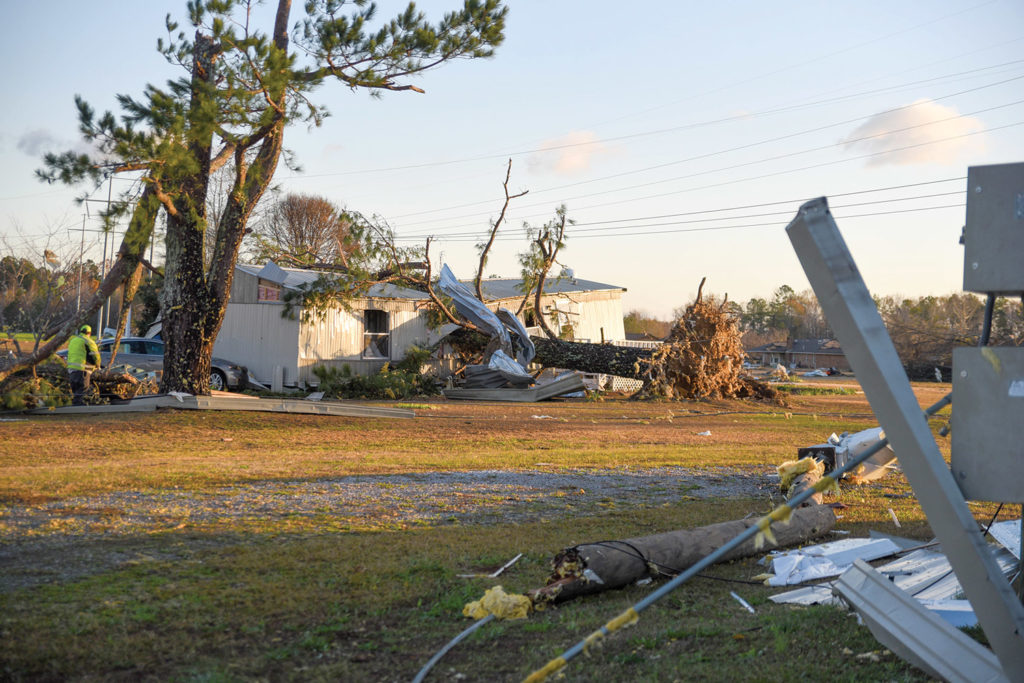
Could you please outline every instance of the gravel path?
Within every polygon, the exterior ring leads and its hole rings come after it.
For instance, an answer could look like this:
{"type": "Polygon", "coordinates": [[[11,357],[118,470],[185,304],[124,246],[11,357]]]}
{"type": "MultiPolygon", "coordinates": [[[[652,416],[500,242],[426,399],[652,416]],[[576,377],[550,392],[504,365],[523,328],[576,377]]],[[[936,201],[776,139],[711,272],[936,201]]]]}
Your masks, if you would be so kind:
{"type": "Polygon", "coordinates": [[[224,544],[223,535],[254,529],[309,532],[382,530],[451,524],[494,524],[578,515],[618,505],[656,505],[686,498],[765,497],[777,487],[770,468],[751,470],[708,468],[697,471],[680,468],[661,468],[644,470],[479,471],[362,476],[318,480],[266,481],[233,485],[210,492],[171,491],[149,492],[117,492],[39,504],[0,507],[0,593],[39,583],[62,582],[143,560],[186,558],[208,547],[224,544]],[[170,541],[162,532],[183,530],[170,541]]]}

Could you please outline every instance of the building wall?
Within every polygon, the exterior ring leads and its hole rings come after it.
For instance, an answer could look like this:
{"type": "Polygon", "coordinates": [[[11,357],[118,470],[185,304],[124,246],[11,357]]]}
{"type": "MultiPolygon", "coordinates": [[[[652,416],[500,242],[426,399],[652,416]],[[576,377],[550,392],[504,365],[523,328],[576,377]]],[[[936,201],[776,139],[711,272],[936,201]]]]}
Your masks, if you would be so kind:
{"type": "Polygon", "coordinates": [[[303,323],[299,334],[298,345],[299,380],[314,384],[317,380],[311,369],[318,365],[340,368],[347,364],[353,372],[359,374],[370,374],[377,371],[387,362],[396,362],[402,359],[411,345],[433,343],[437,336],[428,330],[425,319],[416,308],[416,300],[387,300],[375,299],[354,302],[351,311],[338,308],[329,311],[321,318],[315,318],[303,323]],[[364,358],[364,325],[362,312],[367,309],[383,310],[388,312],[390,333],[388,358],[364,358]]]}
{"type": "MultiPolygon", "coordinates": [[[[353,302],[351,310],[337,308],[327,311],[324,316],[302,321],[298,310],[295,321],[281,318],[283,304],[276,302],[258,302],[258,276],[237,269],[234,276],[230,301],[222,328],[214,347],[215,354],[245,365],[253,377],[266,383],[272,380],[274,366],[281,365],[285,371],[285,384],[317,383],[312,368],[318,365],[340,367],[347,365],[357,374],[370,374],[377,371],[386,363],[402,360],[411,344],[434,344],[440,335],[429,329],[420,309],[422,302],[412,299],[370,299],[353,302]],[[364,329],[362,312],[365,308],[389,312],[389,358],[363,358],[364,329]]],[[[576,339],[598,342],[602,339],[611,342],[625,339],[620,290],[549,295],[543,298],[542,307],[556,305],[560,310],[569,311],[576,339]]],[[[516,300],[488,302],[493,309],[502,306],[515,310],[520,301],[516,300]]],[[[442,373],[450,367],[442,360],[435,364],[442,373]]]]}
{"type": "Polygon", "coordinates": [[[258,300],[257,296],[258,292],[258,276],[250,274],[238,268],[235,268],[229,300],[231,303],[242,304],[255,304],[258,300]]]}
{"type": "Polygon", "coordinates": [[[247,367],[251,376],[264,383],[269,383],[273,378],[274,366],[281,365],[284,369],[286,384],[294,384],[299,380],[298,345],[300,321],[282,318],[283,304],[269,303],[237,303],[233,301],[228,304],[223,324],[214,345],[213,354],[243,365],[247,367]]]}
{"type": "MultiPolygon", "coordinates": [[[[549,321],[557,332],[554,309],[572,324],[575,339],[598,343],[602,341],[611,342],[625,340],[625,334],[620,290],[613,291],[577,292],[562,294],[545,295],[541,301],[542,308],[549,312],[549,321]]],[[[488,306],[493,309],[504,307],[514,310],[518,307],[520,299],[488,302],[488,306]]]]}
{"type": "Polygon", "coordinates": [[[625,335],[620,292],[608,293],[602,291],[573,296],[579,303],[579,316],[578,321],[574,326],[574,335],[576,339],[587,340],[594,343],[598,343],[602,341],[619,341],[625,340],[625,335]]]}

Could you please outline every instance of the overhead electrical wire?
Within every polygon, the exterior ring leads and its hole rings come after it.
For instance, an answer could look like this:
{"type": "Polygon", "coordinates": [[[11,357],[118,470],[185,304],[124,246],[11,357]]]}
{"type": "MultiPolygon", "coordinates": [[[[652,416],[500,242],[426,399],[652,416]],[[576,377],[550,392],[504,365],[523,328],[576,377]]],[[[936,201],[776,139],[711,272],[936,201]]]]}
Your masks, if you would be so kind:
{"type": "MultiPolygon", "coordinates": [[[[652,136],[741,120],[747,120],[780,113],[841,102],[846,100],[873,95],[932,82],[953,79],[974,73],[1024,63],[1022,59],[936,77],[909,82],[893,86],[787,106],[685,124],[673,127],[623,135],[598,140],[541,147],[535,147],[514,151],[411,164],[344,171],[330,173],[289,176],[281,180],[295,180],[358,175],[411,170],[514,157],[652,136]]],[[[998,86],[1024,77],[1019,76],[1012,78],[930,99],[937,101],[998,86]]],[[[904,108],[899,106],[894,111],[904,108]]]]}
{"type": "MultiPolygon", "coordinates": [[[[735,120],[745,120],[761,116],[838,102],[881,93],[901,90],[917,85],[941,81],[954,80],[964,80],[965,76],[985,71],[990,71],[1022,63],[1024,60],[1013,60],[970,70],[963,71],[866,91],[791,105],[774,109],[690,124],[675,128],[665,129],[661,131],[652,131],[651,134],[662,132],[669,132],[682,128],[689,128],[728,122],[735,120]]],[[[538,151],[548,151],[611,141],[621,139],[616,138],[610,139],[606,138],[601,140],[567,144],[562,146],[540,148],[530,151],[510,154],[506,153],[479,156],[465,161],[503,158],[507,158],[515,154],[526,154],[538,151]]],[[[478,177],[478,173],[470,175],[405,186],[405,189],[420,189],[448,184],[478,177]]],[[[558,189],[588,182],[594,182],[631,173],[630,171],[612,176],[538,190],[534,194],[558,189]]],[[[301,180],[334,176],[340,174],[314,174],[289,176],[283,180],[301,180]]],[[[946,59],[904,71],[899,73],[908,73],[937,64],[945,63],[951,59],[946,59]]],[[[972,89],[932,99],[932,101],[938,101],[961,94],[975,91],[972,89]]],[[[407,166],[378,169],[376,171],[401,170],[406,170],[407,166]]],[[[997,45],[999,46],[1024,40],[1023,37],[997,45]]],[[[1003,84],[999,82],[980,87],[982,89],[1003,84]]],[[[341,174],[358,174],[362,171],[349,171],[341,174]]],[[[973,54],[982,50],[965,53],[960,57],[973,54]]],[[[639,169],[632,172],[637,173],[647,169],[639,169]]],[[[640,137],[649,133],[639,133],[640,137]]],[[[474,204],[482,204],[488,202],[478,202],[474,204]]],[[[874,82],[869,80],[860,83],[874,82]]],[[[632,137],[627,135],[622,139],[632,137]]],[[[420,215],[417,213],[405,215],[420,215]]],[[[434,162],[427,162],[428,166],[434,162]]],[[[450,162],[439,162],[445,164],[450,162]]]]}
{"type": "MultiPolygon", "coordinates": [[[[573,224],[573,234],[589,226],[608,225],[625,228],[629,223],[687,217],[765,208],[769,207],[798,205],[808,200],[808,196],[777,201],[693,210],[681,212],[603,221],[579,222],[573,224]]],[[[966,180],[966,176],[888,186],[829,194],[830,199],[888,192],[905,189],[955,182],[962,182],[966,180]]],[[[442,233],[433,235],[436,239],[445,240],[453,237],[472,236],[481,237],[488,229],[479,229],[471,231],[456,233],[442,233]]],[[[926,198],[938,195],[932,194],[885,200],[878,200],[878,203],[926,198]]],[[[395,238],[403,241],[423,239],[422,236],[399,236],[395,238]]],[[[740,218],[736,216],[724,216],[717,220],[726,220],[740,218]]],[[[943,195],[950,194],[961,194],[963,190],[951,193],[938,193],[943,195]]]]}
{"type": "MultiPolygon", "coordinates": [[[[826,145],[697,172],[685,175],[568,197],[560,201],[569,201],[635,189],[727,171],[767,162],[853,144],[930,126],[1024,103],[1023,99],[966,113],[854,139],[844,140],[826,145]]],[[[740,146],[694,156],[660,165],[567,185],[539,190],[535,194],[591,183],[678,164],[711,158],[723,154],[759,146],[857,121],[865,117],[855,119],[773,138],[740,146]]],[[[394,220],[408,217],[485,204],[493,204],[495,200],[487,200],[409,214],[394,216],[394,220]]],[[[405,224],[409,227],[442,221],[477,217],[484,214],[475,213],[445,218],[432,218],[405,224]]],[[[518,204],[518,210],[551,205],[548,200],[529,204],[518,204]]],[[[901,107],[881,113],[891,113],[908,107],[901,107]]],[[[933,144],[940,141],[931,141],[923,144],[933,144]]],[[[1010,80],[1023,79],[1023,75],[1010,80]]],[[[942,140],[947,141],[959,136],[942,140]]]]}
{"type": "MultiPolygon", "coordinates": [[[[1017,121],[1010,124],[900,147],[804,166],[751,176],[661,193],[599,203],[575,208],[579,210],[591,209],[659,198],[780,176],[823,167],[897,153],[954,140],[1022,125],[1024,121],[1017,121]]],[[[753,162],[746,162],[730,167],[723,167],[693,174],[686,177],[695,177],[749,165],[753,162]]],[[[403,238],[424,237],[431,233],[420,231],[403,233],[403,238]]],[[[450,218],[451,221],[477,217],[478,213],[450,218]]],[[[566,201],[590,197],[592,194],[562,199],[566,201]]],[[[656,181],[649,184],[632,187],[630,189],[657,184],[662,181],[656,181]]],[[[599,194],[602,195],[621,190],[610,190],[599,194]]],[[[531,208],[536,205],[518,206],[518,208],[531,208]]],[[[792,156],[800,152],[781,156],[792,156]]],[[[548,206],[544,202],[539,206],[548,206]]]]}
{"type": "MultiPolygon", "coordinates": [[[[574,237],[607,231],[657,227],[702,223],[719,222],[731,220],[743,220],[776,216],[792,216],[792,210],[761,213],[701,218],[693,218],[685,220],[676,220],[664,223],[642,223],[630,225],[623,224],[637,219],[626,219],[619,221],[603,221],[591,223],[574,223],[570,233],[574,237]],[[597,225],[601,227],[586,227],[597,225]]],[[[966,189],[957,191],[877,200],[838,205],[830,204],[831,210],[919,200],[966,194],[966,189]]],[[[463,237],[477,239],[488,231],[475,230],[461,233],[446,233],[434,236],[438,239],[451,240],[463,237]]],[[[799,204],[802,200],[792,200],[789,204],[799,204]]],[[[720,209],[719,211],[732,211],[737,209],[720,209]]],[[[694,212],[695,215],[704,212],[694,212]]]]}
{"type": "MultiPolygon", "coordinates": [[[[575,239],[625,237],[657,235],[692,232],[702,232],[767,227],[776,227],[783,226],[789,221],[771,221],[765,222],[734,225],[658,230],[643,230],[615,233],[589,234],[571,235],[575,239]]],[[[847,215],[836,217],[844,220],[857,218],[872,217],[887,215],[911,213],[944,209],[963,208],[965,203],[935,206],[847,215]]],[[[453,242],[476,241],[480,239],[480,235],[473,237],[456,237],[452,238],[440,236],[435,239],[440,242],[453,242]]],[[[498,236],[494,241],[520,241],[524,238],[520,236],[498,236]]]]}

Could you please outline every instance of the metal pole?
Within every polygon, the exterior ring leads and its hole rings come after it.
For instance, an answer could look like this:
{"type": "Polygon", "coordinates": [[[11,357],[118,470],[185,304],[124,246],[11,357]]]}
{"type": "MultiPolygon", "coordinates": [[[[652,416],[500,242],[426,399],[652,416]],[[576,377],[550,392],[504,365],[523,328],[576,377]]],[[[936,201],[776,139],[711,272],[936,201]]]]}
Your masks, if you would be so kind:
{"type": "Polygon", "coordinates": [[[900,466],[909,481],[964,590],[993,649],[1009,680],[1024,680],[1024,608],[1006,581],[925,421],[920,419],[920,408],[882,319],[830,212],[825,197],[805,203],[787,229],[789,238],[817,297],[885,433],[899,457],[900,466]]]}
{"type": "Polygon", "coordinates": [[[78,289],[76,305],[76,314],[80,312],[81,304],[82,285],[83,275],[84,247],[85,226],[86,216],[83,214],[82,220],[80,253],[79,266],[78,289]]]}
{"type": "MultiPolygon", "coordinates": [[[[107,302],[106,300],[97,313],[97,339],[101,337],[105,324],[105,317],[104,313],[107,308],[107,302]]],[[[105,279],[106,273],[107,247],[108,236],[106,231],[104,231],[103,253],[101,267],[101,281],[105,279]]]]}
{"type": "Polygon", "coordinates": [[[979,346],[987,346],[989,343],[992,323],[994,310],[995,294],[990,292],[987,296],[984,312],[983,326],[981,336],[979,340],[979,346]]]}

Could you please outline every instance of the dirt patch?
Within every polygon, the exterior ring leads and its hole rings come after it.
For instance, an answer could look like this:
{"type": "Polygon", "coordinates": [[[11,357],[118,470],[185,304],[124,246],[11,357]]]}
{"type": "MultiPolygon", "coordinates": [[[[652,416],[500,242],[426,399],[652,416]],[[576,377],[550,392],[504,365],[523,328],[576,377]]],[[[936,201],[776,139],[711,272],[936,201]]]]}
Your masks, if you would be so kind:
{"type": "Polygon", "coordinates": [[[0,510],[0,593],[42,583],[60,583],[139,562],[187,558],[238,533],[382,531],[454,524],[500,524],[583,515],[626,505],[654,506],[686,499],[764,497],[777,486],[769,468],[710,468],[699,470],[673,467],[639,470],[570,469],[518,471],[495,470],[343,477],[334,479],[265,481],[227,486],[210,493],[185,491],[119,492],[26,505],[9,505],[0,510]]]}

